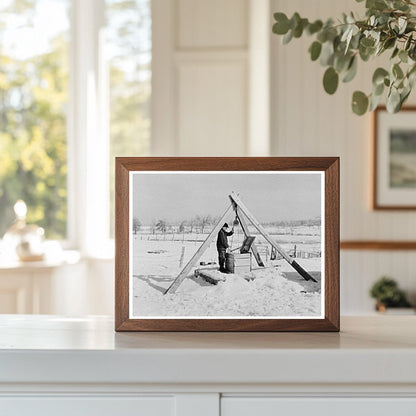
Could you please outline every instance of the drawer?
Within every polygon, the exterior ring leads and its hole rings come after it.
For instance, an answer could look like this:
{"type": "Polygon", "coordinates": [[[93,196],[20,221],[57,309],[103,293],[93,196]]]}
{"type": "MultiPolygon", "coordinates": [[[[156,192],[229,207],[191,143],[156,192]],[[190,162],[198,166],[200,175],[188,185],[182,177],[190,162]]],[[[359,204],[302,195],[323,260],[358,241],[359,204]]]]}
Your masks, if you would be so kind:
{"type": "Polygon", "coordinates": [[[245,398],[235,397],[224,397],[221,401],[221,416],[292,416],[350,416],[355,415],[359,416],[363,415],[368,416],[389,416],[393,415],[408,416],[416,416],[416,398],[303,398],[292,398],[258,397],[245,398]]]}
{"type": "Polygon", "coordinates": [[[0,397],[0,414],[10,416],[84,416],[139,416],[143,415],[148,416],[175,416],[175,400],[173,396],[131,397],[105,397],[101,396],[77,397],[71,397],[66,395],[58,397],[57,396],[19,397],[0,397]]]}

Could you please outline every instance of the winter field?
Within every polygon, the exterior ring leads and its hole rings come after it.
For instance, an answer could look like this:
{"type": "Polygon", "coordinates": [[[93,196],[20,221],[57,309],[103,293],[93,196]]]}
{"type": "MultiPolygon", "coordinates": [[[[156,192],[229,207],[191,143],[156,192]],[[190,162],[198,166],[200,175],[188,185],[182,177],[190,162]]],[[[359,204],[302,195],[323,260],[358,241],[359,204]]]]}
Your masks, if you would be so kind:
{"type": "MultiPolygon", "coordinates": [[[[166,316],[170,317],[185,316],[211,317],[216,316],[228,317],[247,316],[283,317],[296,316],[321,317],[321,226],[299,226],[283,228],[271,228],[267,230],[286,252],[295,257],[297,262],[316,279],[317,283],[305,281],[287,262],[279,257],[271,258],[271,248],[260,236],[256,236],[256,245],[266,267],[259,267],[252,258],[252,271],[244,274],[219,274],[226,279],[214,286],[200,277],[196,277],[192,271],[174,294],[163,294],[207,237],[209,233],[149,233],[145,226],[142,231],[133,235],[133,268],[131,277],[133,312],[134,317],[166,316]]],[[[214,270],[217,266],[217,253],[215,239],[197,263],[211,263],[214,270]]],[[[235,236],[229,237],[229,244],[234,248],[241,246],[244,237],[241,231],[236,230],[235,236]]]]}

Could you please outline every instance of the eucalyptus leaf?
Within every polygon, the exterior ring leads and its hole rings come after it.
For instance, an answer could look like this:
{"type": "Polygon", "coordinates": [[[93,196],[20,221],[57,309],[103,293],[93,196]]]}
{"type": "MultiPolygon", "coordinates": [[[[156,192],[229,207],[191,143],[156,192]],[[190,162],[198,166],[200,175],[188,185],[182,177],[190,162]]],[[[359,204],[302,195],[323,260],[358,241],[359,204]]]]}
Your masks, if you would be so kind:
{"type": "Polygon", "coordinates": [[[414,73],[408,74],[409,87],[411,91],[412,90],[414,86],[416,78],[416,74],[413,72],[414,73]]]}
{"type": "Polygon", "coordinates": [[[413,39],[413,33],[411,33],[408,37],[405,44],[404,49],[407,50],[409,49],[413,39]]]}
{"type": "Polygon", "coordinates": [[[400,95],[400,105],[399,109],[401,108],[403,104],[408,98],[410,94],[411,90],[412,89],[408,88],[404,90],[403,91],[400,95]]]}
{"type": "Polygon", "coordinates": [[[400,50],[398,47],[395,47],[391,56],[390,59],[394,59],[398,54],[400,50]]]}
{"type": "Polygon", "coordinates": [[[322,48],[320,56],[320,62],[322,66],[325,66],[332,65],[334,60],[334,49],[333,42],[329,41],[326,41],[322,46],[322,48]]]}
{"type": "Polygon", "coordinates": [[[406,4],[401,0],[394,0],[393,3],[393,7],[401,11],[407,11],[408,9],[408,5],[406,4]]]}
{"type": "Polygon", "coordinates": [[[321,20],[317,20],[314,22],[309,24],[309,25],[306,30],[306,32],[310,35],[312,35],[318,32],[322,29],[323,23],[321,20]]]}
{"type": "Polygon", "coordinates": [[[290,29],[294,30],[300,22],[301,18],[299,14],[300,13],[295,12],[292,16],[289,23],[290,25],[290,29]]]}
{"type": "Polygon", "coordinates": [[[284,45],[289,43],[293,38],[293,30],[289,30],[283,37],[282,42],[284,45]]]}
{"type": "Polygon", "coordinates": [[[328,33],[327,29],[322,29],[322,30],[318,32],[317,36],[317,40],[322,43],[325,43],[328,39],[328,33]]]}
{"type": "Polygon", "coordinates": [[[416,45],[414,45],[410,47],[408,51],[408,56],[409,54],[410,59],[415,60],[416,60],[416,45]]]}
{"type": "Polygon", "coordinates": [[[379,95],[371,94],[369,104],[369,109],[367,110],[371,111],[375,110],[378,106],[381,100],[382,96],[383,95],[379,95]]]}
{"type": "Polygon", "coordinates": [[[369,100],[365,93],[364,93],[360,91],[356,91],[353,93],[352,102],[352,109],[354,113],[358,115],[362,115],[365,114],[368,108],[369,104],[369,100]]]}
{"type": "Polygon", "coordinates": [[[388,6],[385,0],[366,0],[366,8],[370,9],[381,10],[386,9],[388,6]]]}
{"type": "Polygon", "coordinates": [[[323,85],[326,92],[331,95],[335,93],[337,89],[339,80],[339,76],[338,74],[333,67],[328,67],[324,74],[323,81],[323,85]]]}
{"type": "Polygon", "coordinates": [[[374,71],[373,75],[372,80],[373,85],[376,86],[382,84],[384,84],[384,79],[390,74],[383,68],[378,68],[374,71]]]}
{"type": "Polygon", "coordinates": [[[380,96],[383,94],[385,87],[384,83],[383,83],[375,86],[373,86],[373,95],[380,96]]]}
{"type": "Polygon", "coordinates": [[[396,38],[392,37],[390,37],[385,40],[383,44],[384,49],[389,49],[396,45],[396,38]]]}
{"type": "Polygon", "coordinates": [[[394,64],[392,68],[392,74],[393,74],[395,78],[399,79],[403,78],[404,74],[399,64],[394,64]]]}
{"type": "Polygon", "coordinates": [[[396,112],[400,109],[401,97],[399,91],[395,88],[393,86],[390,93],[387,98],[386,105],[387,109],[390,113],[394,113],[396,112]]]}
{"type": "Polygon", "coordinates": [[[402,16],[398,18],[398,24],[399,34],[403,34],[405,32],[407,25],[407,20],[402,16]]]}
{"type": "Polygon", "coordinates": [[[375,52],[375,48],[367,48],[360,44],[359,49],[359,54],[361,58],[364,62],[366,62],[373,56],[375,52]]]}
{"type": "Polygon", "coordinates": [[[285,34],[289,31],[290,27],[289,20],[287,16],[283,13],[278,12],[280,13],[274,13],[274,18],[276,22],[273,26],[273,33],[275,33],[281,35],[285,34]]]}
{"type": "Polygon", "coordinates": [[[344,73],[342,79],[343,82],[345,83],[349,82],[356,76],[358,64],[357,63],[357,59],[355,55],[351,58],[351,59],[347,70],[344,73]]]}
{"type": "Polygon", "coordinates": [[[297,24],[293,30],[293,36],[296,38],[298,38],[302,36],[304,28],[307,27],[308,23],[307,19],[300,19],[297,24]]]}
{"type": "Polygon", "coordinates": [[[314,41],[311,45],[309,49],[311,60],[314,61],[318,59],[320,55],[322,49],[322,45],[320,42],[316,41],[314,41]]]}
{"type": "Polygon", "coordinates": [[[351,56],[350,54],[346,55],[342,54],[336,54],[334,59],[334,63],[333,65],[336,71],[340,72],[340,73],[347,69],[349,66],[351,60],[351,56]]]}
{"type": "Polygon", "coordinates": [[[409,78],[412,75],[416,75],[416,64],[413,64],[411,68],[408,70],[407,75],[409,78]]]}
{"type": "Polygon", "coordinates": [[[407,63],[408,61],[408,54],[406,50],[400,50],[400,51],[398,55],[399,59],[404,63],[407,63]]]}
{"type": "Polygon", "coordinates": [[[360,42],[360,45],[364,47],[365,48],[370,48],[374,47],[375,43],[375,40],[369,37],[363,37],[360,42]]]}

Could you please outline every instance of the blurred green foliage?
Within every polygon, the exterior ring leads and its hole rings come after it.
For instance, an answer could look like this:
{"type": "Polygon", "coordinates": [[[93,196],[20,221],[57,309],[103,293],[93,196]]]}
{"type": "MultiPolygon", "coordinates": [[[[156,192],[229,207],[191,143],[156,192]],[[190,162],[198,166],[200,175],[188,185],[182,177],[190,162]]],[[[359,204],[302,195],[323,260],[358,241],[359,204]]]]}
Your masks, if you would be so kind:
{"type": "MultiPolygon", "coordinates": [[[[10,24],[16,21],[22,27],[33,27],[36,16],[36,6],[43,0],[8,0],[0,5],[0,239],[14,219],[13,206],[17,199],[23,199],[28,206],[28,222],[44,227],[48,238],[65,239],[67,232],[67,134],[66,117],[68,104],[69,38],[68,30],[63,30],[52,39],[46,53],[32,54],[26,58],[11,56],[4,47],[10,24]]],[[[111,220],[108,226],[113,235],[114,211],[114,156],[140,156],[148,154],[150,137],[151,53],[151,13],[150,0],[107,0],[106,4],[110,111],[110,155],[110,182],[109,197],[111,220]]]]}
{"type": "Polygon", "coordinates": [[[387,307],[409,307],[411,306],[406,297],[404,293],[398,286],[397,282],[393,279],[386,276],[384,276],[374,283],[370,290],[371,297],[375,299],[382,304],[387,307]]]}
{"type": "Polygon", "coordinates": [[[66,124],[65,109],[68,98],[68,41],[65,33],[58,34],[52,41],[49,50],[45,53],[20,59],[7,53],[2,41],[7,31],[7,19],[19,18],[23,26],[31,26],[34,8],[33,2],[16,0],[0,8],[0,238],[14,220],[13,206],[17,199],[23,199],[28,207],[27,221],[45,227],[47,238],[64,238],[66,234],[67,202],[66,180],[67,168],[66,124]]]}

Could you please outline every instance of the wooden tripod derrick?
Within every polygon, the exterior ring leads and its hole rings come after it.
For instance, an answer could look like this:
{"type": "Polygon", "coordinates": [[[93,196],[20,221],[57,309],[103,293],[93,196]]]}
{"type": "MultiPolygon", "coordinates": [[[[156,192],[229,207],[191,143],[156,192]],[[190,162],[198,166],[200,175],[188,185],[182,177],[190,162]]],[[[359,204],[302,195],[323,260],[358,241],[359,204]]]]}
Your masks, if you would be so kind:
{"type": "MultiPolygon", "coordinates": [[[[233,201],[233,205],[238,219],[242,229],[245,235],[245,237],[249,237],[250,236],[248,226],[244,217],[241,211],[235,203],[233,201]]],[[[257,263],[260,267],[264,267],[264,264],[259,253],[258,252],[255,243],[253,242],[251,246],[251,250],[255,259],[257,263]]]]}
{"type": "Polygon", "coordinates": [[[317,282],[310,274],[306,271],[292,258],[287,254],[279,244],[275,242],[265,229],[255,218],[250,212],[235,192],[232,192],[230,196],[231,199],[237,207],[250,221],[260,234],[265,238],[268,243],[272,245],[275,249],[305,280],[311,280],[317,282]]]}
{"type": "Polygon", "coordinates": [[[233,209],[231,204],[226,211],[203,243],[194,255],[185,266],[176,278],[165,292],[165,293],[174,293],[196,264],[200,258],[209,246],[212,241],[221,228],[223,224],[233,209]]]}
{"type": "MultiPolygon", "coordinates": [[[[235,192],[232,192],[229,196],[232,203],[225,212],[206,239],[169,287],[163,294],[174,293],[183,281],[189,274],[215,237],[228,217],[232,210],[234,210],[241,226],[246,237],[250,236],[246,218],[248,219],[257,230],[266,240],[305,280],[311,280],[315,282],[317,281],[292,258],[287,254],[279,244],[274,241],[264,228],[255,218],[250,212],[235,192]]],[[[260,256],[254,243],[251,245],[251,250],[259,266],[264,267],[264,264],[260,256]]]]}

